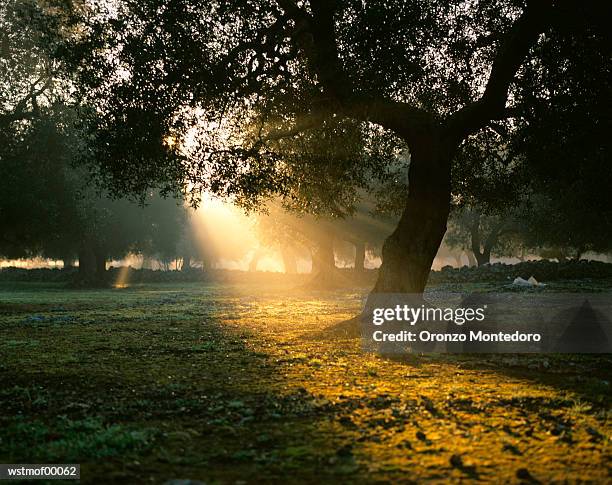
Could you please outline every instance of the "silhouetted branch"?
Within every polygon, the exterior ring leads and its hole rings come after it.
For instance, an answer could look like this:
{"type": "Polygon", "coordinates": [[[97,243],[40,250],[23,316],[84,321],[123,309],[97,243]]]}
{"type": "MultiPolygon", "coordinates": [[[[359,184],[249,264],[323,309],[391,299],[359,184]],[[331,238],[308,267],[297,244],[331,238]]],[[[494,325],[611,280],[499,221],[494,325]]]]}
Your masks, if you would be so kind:
{"type": "MultiPolygon", "coordinates": [[[[336,40],[334,17],[338,2],[331,0],[315,0],[311,2],[312,16],[297,6],[293,0],[278,0],[279,5],[297,24],[295,39],[306,56],[313,70],[317,73],[330,113],[349,117],[357,120],[373,122],[393,131],[405,138],[409,143],[414,142],[426,131],[432,130],[433,117],[429,112],[408,104],[383,98],[358,96],[355,92],[348,77],[341,66],[336,40]]],[[[297,134],[300,127],[297,123],[294,128],[286,132],[297,134]]],[[[308,128],[311,124],[305,123],[303,127],[308,128]]]]}
{"type": "Polygon", "coordinates": [[[490,120],[502,119],[509,114],[505,107],[510,86],[517,72],[527,55],[530,49],[536,42],[540,34],[545,30],[549,23],[548,18],[551,11],[552,1],[531,1],[524,11],[516,21],[499,47],[491,68],[491,72],[484,92],[480,99],[464,107],[449,117],[445,124],[445,128],[449,137],[457,141],[485,126],[490,120]]]}
{"type": "Polygon", "coordinates": [[[45,78],[41,77],[34,82],[31,86],[28,94],[19,101],[12,112],[4,114],[0,114],[0,125],[6,126],[15,121],[23,120],[33,118],[37,113],[37,103],[36,98],[46,91],[50,86],[52,81],[52,77],[47,77],[44,83],[41,87],[37,88],[35,87],[45,78]],[[33,111],[28,111],[26,110],[28,103],[32,103],[33,111]]]}

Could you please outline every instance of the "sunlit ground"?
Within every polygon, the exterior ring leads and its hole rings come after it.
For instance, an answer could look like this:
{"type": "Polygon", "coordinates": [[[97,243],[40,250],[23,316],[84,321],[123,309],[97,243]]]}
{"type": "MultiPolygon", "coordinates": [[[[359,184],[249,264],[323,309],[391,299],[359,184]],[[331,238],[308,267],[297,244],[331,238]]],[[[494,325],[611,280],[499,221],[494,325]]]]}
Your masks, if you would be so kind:
{"type": "Polygon", "coordinates": [[[5,284],[0,291],[0,322],[3,338],[0,342],[0,461],[7,463],[81,462],[83,483],[161,483],[172,478],[192,478],[215,484],[260,481],[326,483],[351,482],[480,481],[502,483],[533,480],[605,483],[610,481],[610,357],[513,356],[489,357],[415,356],[400,362],[362,353],[357,340],[331,340],[319,332],[357,313],[360,307],[363,290],[305,294],[282,285],[160,285],[107,290],[69,291],[58,287],[27,284],[17,287],[5,284]]]}

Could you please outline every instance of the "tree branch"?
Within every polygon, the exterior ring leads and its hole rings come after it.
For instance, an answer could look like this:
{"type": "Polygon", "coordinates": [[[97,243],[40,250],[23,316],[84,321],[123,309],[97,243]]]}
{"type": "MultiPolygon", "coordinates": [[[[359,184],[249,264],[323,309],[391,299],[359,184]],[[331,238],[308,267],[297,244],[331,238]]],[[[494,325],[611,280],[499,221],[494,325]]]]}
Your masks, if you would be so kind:
{"type": "Polygon", "coordinates": [[[484,92],[480,99],[464,107],[449,117],[444,124],[444,128],[448,137],[457,143],[470,134],[477,131],[493,119],[503,119],[507,114],[505,107],[510,86],[517,72],[531,48],[548,25],[547,16],[551,10],[551,0],[541,1],[536,0],[529,3],[526,8],[514,24],[499,47],[493,62],[490,75],[484,92]]]}
{"type": "Polygon", "coordinates": [[[289,128],[279,129],[271,129],[266,135],[262,137],[262,142],[273,141],[277,141],[286,138],[290,138],[309,130],[319,128],[326,120],[332,116],[331,112],[316,111],[300,116],[298,116],[293,126],[289,128]]]}
{"type": "Polygon", "coordinates": [[[407,141],[410,145],[414,143],[425,134],[430,133],[435,124],[434,119],[431,113],[406,103],[392,101],[384,99],[358,98],[344,106],[343,114],[358,120],[368,121],[382,126],[393,131],[407,141]]]}
{"type": "Polygon", "coordinates": [[[37,79],[31,86],[28,94],[18,102],[14,109],[11,113],[0,114],[0,126],[6,126],[15,121],[29,119],[35,116],[37,108],[36,98],[44,92],[51,86],[52,78],[49,76],[41,87],[36,88],[37,84],[42,81],[44,77],[37,79]],[[31,102],[33,106],[33,111],[26,111],[26,106],[31,102]]]}
{"type": "MultiPolygon", "coordinates": [[[[351,84],[350,79],[342,67],[336,41],[334,17],[337,6],[337,0],[311,0],[312,16],[297,6],[293,0],[277,0],[278,5],[296,22],[296,40],[314,72],[316,72],[323,91],[323,96],[330,113],[348,117],[358,120],[373,122],[393,131],[412,145],[426,132],[430,132],[434,125],[434,120],[431,113],[411,105],[382,98],[358,96],[351,84]]],[[[299,123],[292,129],[288,130],[287,134],[299,134],[299,123]]]]}
{"type": "Polygon", "coordinates": [[[357,120],[375,123],[393,131],[409,141],[429,131],[434,124],[433,117],[427,112],[407,104],[383,100],[365,99],[355,99],[337,107],[329,106],[325,108],[312,111],[303,115],[298,115],[293,126],[289,128],[271,130],[263,137],[262,141],[272,141],[296,136],[302,132],[321,127],[325,121],[337,116],[341,116],[357,120]]]}

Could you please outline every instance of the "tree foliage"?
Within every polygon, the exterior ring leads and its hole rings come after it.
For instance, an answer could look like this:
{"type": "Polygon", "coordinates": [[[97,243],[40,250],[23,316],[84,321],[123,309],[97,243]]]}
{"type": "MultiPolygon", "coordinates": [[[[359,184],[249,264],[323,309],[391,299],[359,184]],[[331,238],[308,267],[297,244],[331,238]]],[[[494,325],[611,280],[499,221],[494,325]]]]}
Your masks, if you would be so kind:
{"type": "Polygon", "coordinates": [[[97,125],[98,159],[117,188],[129,192],[180,179],[185,189],[208,190],[253,208],[264,198],[277,193],[302,210],[341,213],[355,204],[355,188],[366,188],[376,176],[388,181],[390,162],[434,119],[447,126],[449,137],[462,137],[478,131],[492,119],[509,116],[504,93],[510,91],[515,109],[525,100],[534,78],[525,67],[513,78],[518,66],[537,64],[547,74],[552,64],[541,61],[551,34],[560,24],[565,30],[553,39],[574,39],[601,10],[577,8],[569,2],[524,4],[518,1],[474,2],[439,2],[271,1],[208,2],[148,0],[123,0],[110,10],[106,4],[92,5],[82,13],[79,33],[64,47],[63,58],[76,70],[84,99],[96,105],[104,114],[97,125]]]}

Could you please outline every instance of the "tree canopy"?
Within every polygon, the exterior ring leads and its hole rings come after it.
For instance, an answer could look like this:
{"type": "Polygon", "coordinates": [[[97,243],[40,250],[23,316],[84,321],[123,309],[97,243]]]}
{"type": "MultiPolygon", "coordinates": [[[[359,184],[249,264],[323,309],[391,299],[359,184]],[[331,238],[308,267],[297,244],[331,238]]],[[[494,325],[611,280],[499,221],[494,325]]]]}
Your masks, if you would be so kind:
{"type": "MultiPolygon", "coordinates": [[[[423,2],[281,1],[250,2],[126,1],[88,6],[81,9],[81,26],[61,53],[78,72],[84,97],[105,113],[98,125],[99,159],[121,189],[132,190],[178,178],[186,184],[236,198],[246,204],[262,195],[299,193],[306,180],[328,181],[339,198],[354,185],[364,185],[373,172],[384,172],[390,153],[388,142],[382,157],[368,157],[368,144],[381,148],[378,125],[397,134],[414,149],[420,133],[437,124],[446,127],[446,136],[459,140],[487,125],[493,119],[509,117],[524,100],[545,88],[534,84],[534,70],[542,76],[550,76],[561,56],[548,57],[556,45],[578,35],[595,35],[599,10],[566,2],[423,2]],[[308,159],[315,144],[319,155],[308,159]],[[506,106],[508,92],[512,101],[506,106]]],[[[312,199],[319,191],[307,192],[312,199]]]]}

